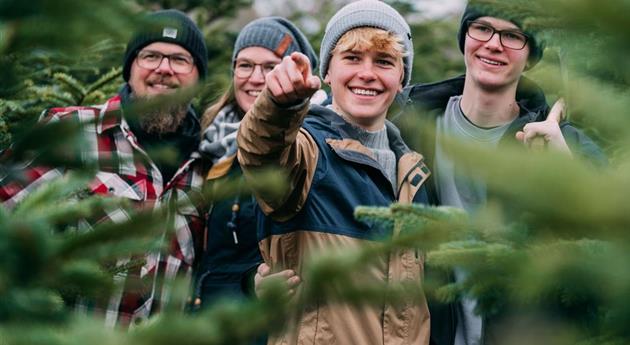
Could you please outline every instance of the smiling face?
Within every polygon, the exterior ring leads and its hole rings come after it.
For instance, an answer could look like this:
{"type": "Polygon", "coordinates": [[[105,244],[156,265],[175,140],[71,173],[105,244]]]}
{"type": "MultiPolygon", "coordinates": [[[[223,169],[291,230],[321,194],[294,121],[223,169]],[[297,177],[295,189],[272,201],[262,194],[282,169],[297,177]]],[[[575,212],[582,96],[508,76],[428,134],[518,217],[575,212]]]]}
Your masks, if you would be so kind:
{"type": "Polygon", "coordinates": [[[377,130],[382,129],[387,112],[397,93],[402,90],[403,67],[402,56],[403,49],[398,40],[392,35],[382,30],[370,28],[362,28],[349,31],[339,40],[336,47],[333,51],[326,76],[324,81],[330,85],[333,98],[332,105],[336,112],[349,121],[367,130],[377,130]]]}
{"type": "MultiPolygon", "coordinates": [[[[530,50],[528,43],[524,48],[519,50],[507,48],[502,45],[500,39],[499,34],[495,33],[488,42],[483,42],[473,39],[467,34],[465,39],[464,52],[466,68],[466,80],[471,82],[478,87],[487,90],[498,90],[516,86],[520,77],[526,66],[530,50]]],[[[514,23],[494,17],[486,17],[477,18],[475,22],[482,23],[492,27],[496,30],[521,30],[514,23]]]]}
{"type": "MultiPolygon", "coordinates": [[[[199,76],[196,64],[189,73],[176,73],[172,70],[171,65],[170,58],[163,58],[159,65],[153,69],[149,69],[141,67],[138,62],[138,57],[137,55],[132,64],[130,72],[129,83],[134,95],[141,98],[146,97],[150,97],[161,94],[172,93],[178,88],[191,86],[197,83],[199,76]]],[[[152,52],[164,55],[177,56],[183,56],[193,61],[192,57],[186,49],[176,44],[163,42],[155,42],[142,48],[141,52],[152,52]]]]}
{"type": "Polygon", "coordinates": [[[283,61],[269,49],[255,46],[242,49],[236,57],[235,61],[233,77],[233,82],[235,93],[235,98],[238,105],[244,112],[248,111],[254,103],[257,97],[265,86],[265,75],[273,69],[278,64],[283,61]]]}

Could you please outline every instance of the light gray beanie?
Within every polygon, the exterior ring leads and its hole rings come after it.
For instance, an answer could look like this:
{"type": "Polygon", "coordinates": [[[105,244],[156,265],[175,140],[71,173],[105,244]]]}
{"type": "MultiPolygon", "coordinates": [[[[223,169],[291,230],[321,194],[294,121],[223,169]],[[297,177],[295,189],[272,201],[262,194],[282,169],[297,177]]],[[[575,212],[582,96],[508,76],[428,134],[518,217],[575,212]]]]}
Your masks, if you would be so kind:
{"type": "Polygon", "coordinates": [[[310,43],[303,33],[291,22],[284,18],[278,17],[264,17],[255,20],[247,24],[240,32],[234,46],[232,58],[232,66],[233,68],[238,53],[243,49],[254,46],[262,47],[268,49],[281,58],[289,55],[294,52],[298,52],[302,53],[308,57],[311,63],[312,70],[317,69],[318,61],[316,55],[310,43]]]}
{"type": "Polygon", "coordinates": [[[384,2],[376,0],[360,0],[355,2],[350,3],[342,8],[331,18],[326,27],[320,50],[320,74],[323,80],[326,75],[332,53],[339,39],[347,32],[353,29],[361,27],[372,27],[381,29],[396,34],[402,41],[406,54],[403,58],[404,68],[403,86],[407,86],[410,80],[413,61],[413,47],[410,27],[402,16],[393,8],[384,2]]]}

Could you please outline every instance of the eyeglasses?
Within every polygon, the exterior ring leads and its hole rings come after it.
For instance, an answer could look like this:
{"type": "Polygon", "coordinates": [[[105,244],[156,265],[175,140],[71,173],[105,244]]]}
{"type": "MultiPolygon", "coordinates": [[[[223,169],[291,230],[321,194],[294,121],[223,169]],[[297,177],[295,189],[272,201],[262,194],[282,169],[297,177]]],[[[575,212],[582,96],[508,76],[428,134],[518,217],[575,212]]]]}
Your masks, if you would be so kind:
{"type": "Polygon", "coordinates": [[[146,69],[153,70],[159,67],[165,57],[167,58],[171,69],[174,73],[181,74],[187,74],[193,71],[194,63],[193,57],[182,54],[165,54],[155,51],[145,50],[139,52],[136,59],[139,66],[146,69]]]}
{"type": "Polygon", "coordinates": [[[239,78],[249,78],[253,73],[256,67],[256,66],[260,66],[263,76],[265,76],[274,69],[277,63],[273,62],[267,62],[258,64],[247,60],[240,60],[235,63],[234,74],[239,78]]]}
{"type": "Polygon", "coordinates": [[[489,42],[495,34],[499,35],[501,45],[506,48],[517,50],[523,49],[529,40],[529,36],[522,32],[517,30],[498,30],[487,24],[475,21],[470,21],[468,24],[468,29],[467,34],[471,38],[481,42],[489,42]]]}

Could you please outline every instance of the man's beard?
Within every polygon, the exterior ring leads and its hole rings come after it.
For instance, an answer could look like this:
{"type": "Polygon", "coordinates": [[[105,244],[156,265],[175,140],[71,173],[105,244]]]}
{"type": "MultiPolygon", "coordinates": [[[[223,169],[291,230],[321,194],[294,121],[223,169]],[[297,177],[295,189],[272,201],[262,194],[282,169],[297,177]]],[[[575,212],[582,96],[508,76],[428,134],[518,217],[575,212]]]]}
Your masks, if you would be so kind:
{"type": "MultiPolygon", "coordinates": [[[[163,134],[175,132],[183,122],[187,114],[189,101],[183,101],[179,100],[148,109],[139,114],[137,119],[141,128],[147,133],[152,134],[163,134]]],[[[144,97],[135,95],[134,98],[141,101],[149,101],[153,100],[155,96],[144,96],[144,97]]],[[[169,85],[168,78],[162,78],[162,80],[158,77],[153,80],[149,80],[149,82],[158,82],[169,85]]]]}
{"type": "Polygon", "coordinates": [[[187,104],[170,104],[159,108],[155,108],[139,116],[139,123],[141,128],[146,132],[150,134],[163,134],[175,132],[179,127],[183,121],[186,115],[188,107],[187,104]]]}

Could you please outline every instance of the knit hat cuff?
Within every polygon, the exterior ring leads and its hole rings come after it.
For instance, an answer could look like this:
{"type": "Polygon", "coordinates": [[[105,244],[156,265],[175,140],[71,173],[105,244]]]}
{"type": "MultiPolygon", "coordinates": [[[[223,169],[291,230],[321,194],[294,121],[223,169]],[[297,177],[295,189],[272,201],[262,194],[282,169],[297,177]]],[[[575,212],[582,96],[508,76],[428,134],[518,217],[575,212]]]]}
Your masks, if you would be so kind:
{"type": "Polygon", "coordinates": [[[398,36],[405,50],[405,55],[403,58],[404,69],[403,86],[407,86],[411,78],[411,74],[413,57],[413,49],[410,29],[402,16],[387,4],[380,2],[370,0],[352,3],[341,9],[328,23],[324,37],[322,41],[320,52],[320,76],[324,79],[327,73],[332,53],[340,38],[347,32],[360,27],[371,27],[384,30],[392,33],[398,36]]]}
{"type": "Polygon", "coordinates": [[[195,65],[197,66],[200,78],[205,78],[207,74],[207,60],[208,62],[207,50],[203,36],[201,32],[190,18],[183,12],[176,10],[163,10],[152,13],[145,17],[141,27],[134,35],[127,45],[123,62],[123,76],[124,80],[128,81],[130,76],[131,66],[139,50],[155,42],[162,42],[176,44],[184,48],[193,56],[195,65]]]}
{"type": "Polygon", "coordinates": [[[312,69],[315,70],[318,64],[318,59],[312,47],[304,35],[292,22],[280,17],[265,17],[253,21],[246,25],[240,33],[235,43],[232,55],[232,63],[234,63],[239,52],[244,49],[250,47],[262,47],[271,51],[280,58],[289,55],[294,52],[299,52],[307,56],[310,60],[312,69]]]}

